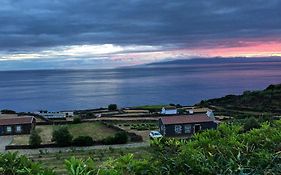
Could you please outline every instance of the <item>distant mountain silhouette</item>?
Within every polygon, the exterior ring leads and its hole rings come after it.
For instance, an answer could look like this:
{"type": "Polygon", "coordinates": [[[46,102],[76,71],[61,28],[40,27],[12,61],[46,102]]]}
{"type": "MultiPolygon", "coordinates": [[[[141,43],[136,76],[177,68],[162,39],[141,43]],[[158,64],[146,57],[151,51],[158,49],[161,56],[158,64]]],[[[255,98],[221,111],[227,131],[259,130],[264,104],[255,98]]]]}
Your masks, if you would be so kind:
{"type": "Polygon", "coordinates": [[[157,62],[146,64],[144,65],[147,66],[162,66],[175,65],[194,64],[214,64],[233,63],[247,63],[266,62],[275,62],[275,61],[279,62],[281,61],[281,57],[249,57],[232,57],[228,58],[224,57],[214,57],[212,58],[201,58],[183,59],[173,60],[167,61],[157,62]]]}

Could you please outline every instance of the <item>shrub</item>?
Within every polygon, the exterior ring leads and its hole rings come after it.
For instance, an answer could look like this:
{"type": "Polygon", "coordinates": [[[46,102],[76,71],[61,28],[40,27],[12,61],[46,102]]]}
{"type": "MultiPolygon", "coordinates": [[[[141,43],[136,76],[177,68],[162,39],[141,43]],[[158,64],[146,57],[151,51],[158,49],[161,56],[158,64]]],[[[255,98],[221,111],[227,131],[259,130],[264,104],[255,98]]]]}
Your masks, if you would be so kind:
{"type": "Polygon", "coordinates": [[[244,125],[244,131],[250,131],[252,129],[261,127],[260,126],[260,125],[257,119],[253,117],[251,117],[247,119],[244,125]]]}
{"type": "Polygon", "coordinates": [[[73,145],[78,146],[92,146],[94,143],[93,139],[91,138],[93,137],[87,136],[80,136],[76,138],[72,141],[72,142],[73,145]]]}
{"type": "Polygon", "coordinates": [[[117,105],[115,104],[111,104],[109,105],[108,106],[108,110],[112,111],[117,110],[117,105]]]}
{"type": "Polygon", "coordinates": [[[140,135],[135,134],[137,133],[128,133],[128,135],[130,139],[131,142],[142,142],[143,140],[142,136],[140,135]]]}
{"type": "Polygon", "coordinates": [[[35,148],[39,147],[42,141],[42,140],[40,136],[36,130],[32,130],[29,138],[29,143],[31,147],[35,148]]]}
{"type": "Polygon", "coordinates": [[[76,124],[81,123],[81,117],[77,116],[73,118],[73,124],[76,124]]]}
{"type": "Polygon", "coordinates": [[[58,146],[67,146],[71,145],[72,137],[73,137],[68,130],[67,127],[61,127],[53,131],[52,137],[52,141],[55,141],[58,146]]]}
{"type": "Polygon", "coordinates": [[[115,137],[111,136],[109,136],[104,139],[102,141],[103,144],[108,145],[115,144],[115,137]]]}
{"type": "Polygon", "coordinates": [[[114,135],[116,136],[110,136],[102,140],[103,143],[107,145],[114,144],[124,144],[128,142],[128,134],[125,132],[119,132],[114,135]]]}
{"type": "Polygon", "coordinates": [[[125,132],[120,132],[116,133],[114,137],[115,137],[117,145],[118,144],[123,144],[128,142],[128,134],[125,132]]]}

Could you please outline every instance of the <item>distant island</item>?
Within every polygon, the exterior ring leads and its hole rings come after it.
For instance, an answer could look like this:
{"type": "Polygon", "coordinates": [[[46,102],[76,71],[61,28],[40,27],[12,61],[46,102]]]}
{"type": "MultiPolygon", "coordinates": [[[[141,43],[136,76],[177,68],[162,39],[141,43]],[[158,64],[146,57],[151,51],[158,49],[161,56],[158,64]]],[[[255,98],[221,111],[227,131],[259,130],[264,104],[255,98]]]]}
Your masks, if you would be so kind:
{"type": "Polygon", "coordinates": [[[217,57],[209,58],[200,57],[187,59],[167,60],[142,65],[139,67],[150,66],[167,66],[178,65],[197,64],[218,64],[237,63],[255,63],[259,62],[263,63],[268,62],[281,62],[281,57],[275,56],[271,57],[249,57],[251,58],[245,57],[217,57]]]}

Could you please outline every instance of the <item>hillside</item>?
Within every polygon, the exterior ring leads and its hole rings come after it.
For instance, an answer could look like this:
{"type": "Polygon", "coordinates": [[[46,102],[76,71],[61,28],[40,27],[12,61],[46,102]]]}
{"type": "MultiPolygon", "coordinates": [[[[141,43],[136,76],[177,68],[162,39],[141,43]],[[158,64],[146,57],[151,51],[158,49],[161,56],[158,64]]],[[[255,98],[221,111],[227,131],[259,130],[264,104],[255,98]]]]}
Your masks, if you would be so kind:
{"type": "Polygon", "coordinates": [[[277,84],[275,85],[271,85],[266,88],[266,89],[259,91],[246,91],[241,95],[228,95],[224,97],[220,98],[212,99],[204,101],[201,101],[200,106],[217,106],[222,107],[226,109],[245,110],[264,112],[281,113],[281,84],[277,84]]]}

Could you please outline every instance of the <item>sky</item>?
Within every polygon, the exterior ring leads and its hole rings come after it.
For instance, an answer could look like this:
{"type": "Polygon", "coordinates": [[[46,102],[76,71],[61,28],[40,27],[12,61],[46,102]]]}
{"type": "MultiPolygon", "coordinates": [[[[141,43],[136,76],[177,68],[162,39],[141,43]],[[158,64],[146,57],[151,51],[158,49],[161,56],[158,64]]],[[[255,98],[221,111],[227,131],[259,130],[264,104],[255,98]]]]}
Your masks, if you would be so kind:
{"type": "Polygon", "coordinates": [[[158,61],[204,57],[250,57],[281,56],[281,0],[202,0],[35,0],[0,0],[0,70],[43,69],[58,69],[67,68],[71,69],[88,68],[107,68],[148,63],[158,61]]]}

